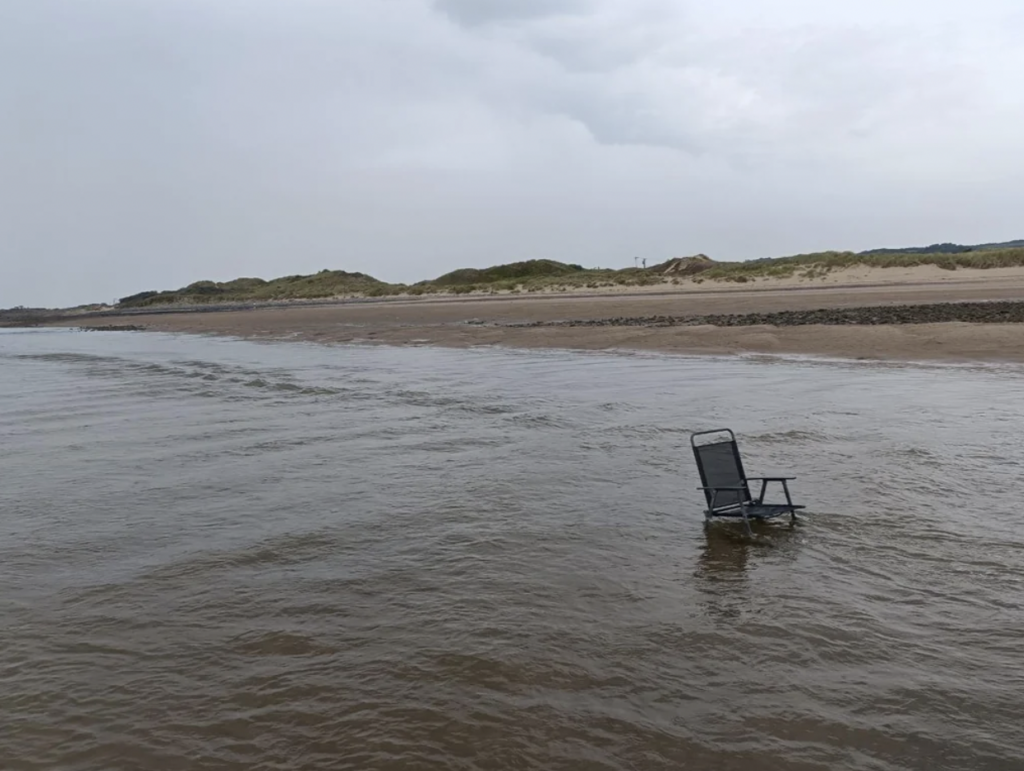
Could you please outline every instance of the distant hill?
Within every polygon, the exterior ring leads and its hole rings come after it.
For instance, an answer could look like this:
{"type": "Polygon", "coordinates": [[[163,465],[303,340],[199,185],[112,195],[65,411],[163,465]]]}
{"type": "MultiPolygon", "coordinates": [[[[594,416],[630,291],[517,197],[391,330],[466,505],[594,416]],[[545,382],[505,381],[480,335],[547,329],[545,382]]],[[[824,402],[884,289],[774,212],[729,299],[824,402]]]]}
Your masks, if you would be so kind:
{"type": "Polygon", "coordinates": [[[471,284],[484,284],[502,281],[529,279],[535,278],[565,276],[583,272],[585,270],[581,265],[563,263],[547,259],[536,259],[505,264],[482,269],[468,268],[455,270],[432,280],[418,282],[417,286],[433,285],[443,287],[471,284]]]}
{"type": "Polygon", "coordinates": [[[226,282],[198,281],[178,290],[146,291],[122,298],[118,301],[118,308],[137,308],[161,305],[299,299],[309,299],[367,294],[390,286],[368,275],[337,270],[324,270],[312,275],[293,275],[267,281],[259,278],[240,278],[226,282]]]}
{"type": "Polygon", "coordinates": [[[934,244],[922,247],[894,248],[883,248],[860,252],[859,254],[866,255],[889,254],[956,254],[980,251],[989,251],[1024,247],[1024,240],[972,245],[964,245],[949,243],[934,244]]]}
{"type": "Polygon", "coordinates": [[[702,254],[673,258],[647,268],[628,267],[616,269],[589,268],[548,259],[534,259],[481,268],[463,268],[410,285],[386,283],[363,273],[327,269],[311,275],[293,275],[275,279],[241,278],[226,282],[198,281],[176,290],[140,292],[120,299],[117,308],[134,309],[161,306],[185,306],[221,303],[325,299],[347,297],[379,297],[400,295],[525,293],[579,289],[602,289],[712,281],[748,282],[768,278],[820,278],[833,271],[858,266],[885,268],[931,265],[949,270],[1024,266],[1024,240],[968,246],[948,243],[919,247],[878,249],[861,252],[828,252],[720,263],[702,254]]]}
{"type": "Polygon", "coordinates": [[[833,271],[857,267],[892,268],[908,268],[931,266],[946,270],[1024,267],[1024,247],[1004,247],[1000,245],[956,251],[934,251],[937,247],[924,247],[925,251],[907,250],[879,250],[861,253],[832,251],[729,263],[717,263],[701,272],[694,280],[731,281],[744,282],[761,278],[782,278],[793,276],[800,278],[820,278],[833,271]]]}

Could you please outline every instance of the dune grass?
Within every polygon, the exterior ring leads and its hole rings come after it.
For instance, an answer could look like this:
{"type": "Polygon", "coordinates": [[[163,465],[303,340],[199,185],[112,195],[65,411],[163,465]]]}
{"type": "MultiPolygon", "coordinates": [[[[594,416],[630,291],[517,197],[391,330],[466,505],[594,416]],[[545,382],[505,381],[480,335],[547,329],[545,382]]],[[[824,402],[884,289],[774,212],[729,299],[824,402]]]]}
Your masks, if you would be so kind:
{"type": "Polygon", "coordinates": [[[392,286],[364,274],[325,270],[316,274],[287,276],[269,281],[258,278],[240,278],[226,282],[198,281],[180,289],[167,291],[148,291],[122,298],[118,302],[118,307],[133,308],[188,304],[251,302],[312,299],[343,296],[370,296],[373,292],[389,290],[392,286]]]}
{"type": "Polygon", "coordinates": [[[530,260],[478,269],[462,269],[410,285],[386,283],[368,275],[337,270],[323,270],[316,274],[286,276],[268,281],[260,278],[240,278],[226,282],[198,281],[176,290],[143,292],[120,299],[118,308],[138,308],[219,303],[241,303],[315,300],[332,298],[560,292],[679,284],[684,281],[742,283],[763,279],[797,277],[809,279],[821,278],[834,271],[855,267],[902,268],[931,265],[948,270],[964,268],[983,269],[1024,266],[1024,247],[930,252],[888,250],[860,253],[831,251],[741,262],[716,262],[702,256],[669,261],[647,268],[600,269],[548,260],[530,260]]]}
{"type": "Polygon", "coordinates": [[[1024,247],[952,253],[879,252],[870,253],[828,252],[804,254],[772,259],[733,263],[719,263],[700,274],[700,278],[705,280],[746,281],[758,278],[786,278],[794,275],[809,278],[821,277],[833,271],[858,267],[895,268],[907,268],[921,266],[933,266],[947,270],[962,268],[985,269],[1024,266],[1024,247]]]}

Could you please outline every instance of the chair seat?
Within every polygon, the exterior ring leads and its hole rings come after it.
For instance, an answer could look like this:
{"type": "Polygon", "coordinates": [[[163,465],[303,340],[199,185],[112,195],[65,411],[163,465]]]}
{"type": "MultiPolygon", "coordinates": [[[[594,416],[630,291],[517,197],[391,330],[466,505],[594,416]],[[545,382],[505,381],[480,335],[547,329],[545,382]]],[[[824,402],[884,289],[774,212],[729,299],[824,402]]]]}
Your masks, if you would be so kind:
{"type": "MultiPolygon", "coordinates": [[[[751,504],[746,507],[746,513],[749,518],[756,519],[769,519],[788,514],[795,510],[800,510],[806,507],[802,505],[774,504],[751,504]]],[[[743,518],[743,513],[737,504],[726,508],[716,509],[711,512],[712,516],[743,518]]]]}

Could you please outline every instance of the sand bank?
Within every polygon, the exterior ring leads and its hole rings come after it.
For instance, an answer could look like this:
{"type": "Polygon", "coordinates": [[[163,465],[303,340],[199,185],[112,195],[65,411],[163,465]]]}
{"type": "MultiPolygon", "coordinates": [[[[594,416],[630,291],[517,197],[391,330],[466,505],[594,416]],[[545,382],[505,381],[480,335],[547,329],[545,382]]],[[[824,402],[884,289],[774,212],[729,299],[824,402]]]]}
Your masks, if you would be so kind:
{"type": "MultiPolygon", "coordinates": [[[[1009,316],[987,313],[959,314],[967,320],[928,308],[928,304],[1000,301],[1024,302],[1024,270],[946,271],[930,268],[847,270],[845,283],[792,279],[761,281],[754,285],[691,283],[666,288],[611,292],[393,300],[215,312],[132,315],[129,323],[152,330],[336,343],[429,344],[447,346],[503,345],[513,347],[586,349],[628,349],[688,353],[788,353],[889,360],[1024,361],[1024,306],[1006,306],[1009,316]],[[704,323],[692,317],[756,313],[736,324],[704,323]],[[806,314],[831,309],[856,309],[863,316],[837,322],[844,314],[806,314]],[[673,324],[658,323],[658,317],[684,320],[673,324]],[[889,311],[870,314],[872,306],[889,311]]],[[[125,316],[88,320],[89,327],[126,324],[125,316]]]]}

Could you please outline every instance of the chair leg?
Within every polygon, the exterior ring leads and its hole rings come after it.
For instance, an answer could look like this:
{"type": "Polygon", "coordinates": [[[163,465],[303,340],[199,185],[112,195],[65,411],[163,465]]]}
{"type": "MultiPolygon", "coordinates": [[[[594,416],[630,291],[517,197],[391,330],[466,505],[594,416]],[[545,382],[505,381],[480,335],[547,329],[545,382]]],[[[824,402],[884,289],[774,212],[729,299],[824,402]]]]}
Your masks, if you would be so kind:
{"type": "Polygon", "coordinates": [[[782,480],[782,483],[784,490],[786,501],[789,506],[792,506],[793,504],[790,492],[788,488],[788,483],[784,480],[782,480]]]}
{"type": "MultiPolygon", "coordinates": [[[[782,480],[783,487],[787,504],[791,507],[794,505],[788,488],[788,483],[784,480],[782,480]]],[[[798,520],[795,508],[790,508],[791,526],[796,526],[798,520]]]]}
{"type": "Polygon", "coordinates": [[[746,506],[741,506],[741,512],[748,536],[753,537],[753,533],[748,516],[746,510],[746,506]]]}

